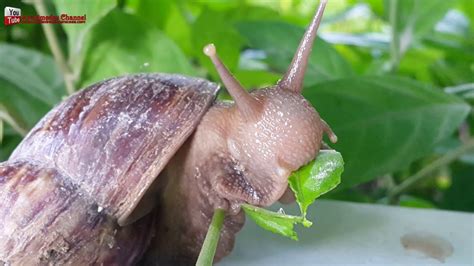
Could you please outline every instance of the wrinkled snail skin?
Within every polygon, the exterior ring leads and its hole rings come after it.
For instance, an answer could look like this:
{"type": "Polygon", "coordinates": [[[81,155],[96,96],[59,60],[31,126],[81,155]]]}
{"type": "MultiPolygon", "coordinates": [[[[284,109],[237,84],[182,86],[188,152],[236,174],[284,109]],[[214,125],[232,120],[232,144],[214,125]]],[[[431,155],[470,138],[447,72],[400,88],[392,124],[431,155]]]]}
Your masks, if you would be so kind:
{"type": "Polygon", "coordinates": [[[307,163],[316,156],[320,149],[323,133],[327,133],[332,142],[338,141],[336,136],[311,105],[301,94],[304,74],[315,37],[326,3],[322,0],[319,7],[298,48],[287,72],[277,85],[249,93],[240,84],[221,61],[213,44],[206,45],[203,51],[210,58],[227,90],[234,100],[234,104],[218,103],[211,107],[204,116],[190,140],[182,147],[168,165],[164,172],[166,183],[160,191],[160,203],[158,207],[157,237],[153,241],[144,261],[148,264],[175,264],[192,265],[196,261],[212,217],[214,210],[218,208],[224,209],[227,213],[215,257],[216,261],[227,255],[232,249],[235,239],[235,234],[243,227],[244,215],[240,207],[243,202],[258,206],[269,206],[282,197],[288,189],[288,178],[291,172],[307,163]]]}
{"type": "Polygon", "coordinates": [[[239,206],[244,202],[259,206],[269,206],[278,200],[287,188],[289,174],[316,156],[322,136],[322,130],[319,124],[319,117],[314,109],[300,94],[277,88],[270,88],[256,91],[252,95],[262,107],[256,120],[248,121],[242,118],[234,105],[219,103],[213,106],[203,118],[195,133],[170,162],[164,172],[168,184],[160,193],[161,203],[157,208],[159,212],[158,216],[157,236],[153,241],[148,255],[150,262],[163,260],[177,264],[185,258],[192,264],[196,261],[215,208],[225,209],[227,213],[215,259],[219,260],[232,250],[236,234],[244,225],[244,215],[239,206]]]}

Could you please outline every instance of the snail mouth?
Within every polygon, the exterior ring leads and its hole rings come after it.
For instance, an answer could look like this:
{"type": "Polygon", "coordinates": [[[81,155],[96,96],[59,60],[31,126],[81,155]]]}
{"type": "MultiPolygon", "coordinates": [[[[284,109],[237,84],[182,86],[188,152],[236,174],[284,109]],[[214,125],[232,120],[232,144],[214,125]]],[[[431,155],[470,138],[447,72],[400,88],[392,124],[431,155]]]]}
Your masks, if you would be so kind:
{"type": "Polygon", "coordinates": [[[286,181],[287,179],[294,170],[297,170],[292,168],[293,168],[290,163],[286,162],[284,159],[280,158],[278,158],[277,162],[277,166],[275,170],[276,175],[278,176],[280,180],[284,180],[286,181]]]}
{"type": "Polygon", "coordinates": [[[288,168],[280,166],[276,168],[276,174],[279,180],[286,180],[289,176],[291,173],[291,172],[288,168]]]}

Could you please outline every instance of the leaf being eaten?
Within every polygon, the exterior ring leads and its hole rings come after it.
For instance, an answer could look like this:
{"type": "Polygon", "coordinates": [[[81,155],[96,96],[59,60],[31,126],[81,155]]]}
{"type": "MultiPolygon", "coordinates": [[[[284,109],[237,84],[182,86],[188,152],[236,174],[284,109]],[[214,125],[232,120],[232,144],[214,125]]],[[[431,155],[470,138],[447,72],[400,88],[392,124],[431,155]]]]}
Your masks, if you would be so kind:
{"type": "Polygon", "coordinates": [[[317,198],[335,188],[340,183],[341,179],[340,178],[344,168],[343,158],[339,152],[332,150],[323,150],[318,155],[317,159],[302,167],[298,170],[292,173],[289,178],[289,183],[290,187],[294,193],[304,219],[306,219],[307,209],[315,200],[317,198]]]}
{"type": "Polygon", "coordinates": [[[294,229],[294,225],[299,223],[306,227],[312,226],[312,222],[306,219],[307,210],[310,205],[320,196],[335,188],[340,182],[344,164],[342,156],[339,152],[331,150],[326,150],[320,152],[316,159],[292,173],[289,178],[289,183],[290,187],[295,194],[296,200],[300,208],[301,214],[300,216],[287,215],[282,212],[274,212],[258,207],[246,204],[242,205],[244,211],[259,226],[267,230],[290,238],[298,241],[298,237],[294,229]]]}
{"type": "Polygon", "coordinates": [[[243,204],[242,206],[246,214],[258,225],[263,228],[267,230],[290,238],[294,240],[298,240],[297,234],[294,230],[294,225],[297,223],[302,222],[302,217],[289,215],[282,213],[270,211],[262,208],[246,204],[243,204]]]}

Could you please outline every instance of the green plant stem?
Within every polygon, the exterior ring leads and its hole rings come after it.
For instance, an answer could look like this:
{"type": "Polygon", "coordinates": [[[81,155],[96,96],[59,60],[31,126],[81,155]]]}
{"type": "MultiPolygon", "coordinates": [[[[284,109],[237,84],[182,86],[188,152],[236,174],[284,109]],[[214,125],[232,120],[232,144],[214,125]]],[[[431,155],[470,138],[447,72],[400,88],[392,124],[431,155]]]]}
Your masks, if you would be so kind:
{"type": "MultiPolygon", "coordinates": [[[[51,24],[43,23],[42,26],[49,46],[54,57],[56,62],[61,70],[63,74],[68,94],[72,94],[75,90],[74,85],[72,72],[65,59],[65,57],[60,47],[58,39],[51,24]]],[[[46,16],[47,14],[46,8],[43,0],[37,0],[33,2],[37,13],[41,16],[46,16]]]]}
{"type": "Polygon", "coordinates": [[[0,144],[2,143],[3,139],[3,120],[0,119],[0,144]]]}
{"type": "Polygon", "coordinates": [[[0,106],[0,120],[1,120],[8,124],[18,133],[23,137],[25,137],[28,132],[28,130],[22,127],[8,112],[1,104],[0,106]]]}
{"type": "Polygon", "coordinates": [[[208,266],[212,265],[217,246],[219,239],[225,216],[225,211],[221,209],[216,209],[212,218],[212,220],[207,233],[197,261],[196,266],[208,266]]]}
{"type": "Polygon", "coordinates": [[[389,17],[391,28],[391,32],[390,55],[390,71],[395,72],[398,68],[399,63],[400,59],[400,38],[399,34],[397,30],[398,20],[398,0],[391,0],[390,3],[390,10],[389,17]]]}
{"type": "Polygon", "coordinates": [[[448,153],[434,161],[419,171],[415,174],[409,177],[404,181],[389,192],[388,198],[391,203],[395,203],[395,197],[404,192],[412,188],[415,184],[424,179],[430,177],[429,174],[443,166],[448,164],[455,160],[462,155],[467,152],[474,149],[474,139],[470,139],[458,148],[448,153]]]}

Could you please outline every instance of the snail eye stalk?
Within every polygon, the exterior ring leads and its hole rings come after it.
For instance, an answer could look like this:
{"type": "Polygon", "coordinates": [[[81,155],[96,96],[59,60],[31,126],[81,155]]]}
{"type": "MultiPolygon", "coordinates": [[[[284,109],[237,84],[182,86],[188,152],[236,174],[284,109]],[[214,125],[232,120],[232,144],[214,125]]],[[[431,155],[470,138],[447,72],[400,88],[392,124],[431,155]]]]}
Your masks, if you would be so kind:
{"type": "Polygon", "coordinates": [[[208,56],[209,56],[219,74],[219,75],[227,90],[234,100],[239,110],[245,118],[250,119],[254,118],[258,114],[260,110],[260,106],[259,102],[248,93],[222,62],[219,57],[217,53],[216,48],[214,44],[209,44],[204,47],[203,52],[208,56]]]}
{"type": "Polygon", "coordinates": [[[327,2],[327,0],[321,0],[318,8],[299,45],[297,50],[287,71],[283,77],[278,83],[278,87],[286,89],[297,92],[301,92],[303,83],[304,75],[307,68],[308,61],[317,33],[327,2]]]}

